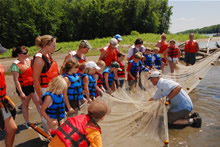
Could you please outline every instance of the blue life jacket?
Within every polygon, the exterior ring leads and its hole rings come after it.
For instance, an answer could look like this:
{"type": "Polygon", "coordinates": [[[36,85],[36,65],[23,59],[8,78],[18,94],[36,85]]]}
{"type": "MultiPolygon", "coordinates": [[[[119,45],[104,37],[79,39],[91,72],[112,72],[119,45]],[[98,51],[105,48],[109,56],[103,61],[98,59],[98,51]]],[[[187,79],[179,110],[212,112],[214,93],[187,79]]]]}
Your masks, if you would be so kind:
{"type": "Polygon", "coordinates": [[[108,79],[109,88],[111,88],[111,86],[114,80],[114,77],[115,73],[114,72],[110,72],[110,68],[106,68],[103,72],[103,86],[106,90],[107,89],[105,81],[104,74],[107,73],[109,74],[108,79]]]}
{"type": "Polygon", "coordinates": [[[88,85],[89,89],[89,93],[90,97],[95,97],[96,95],[96,81],[94,76],[93,75],[89,75],[88,73],[87,77],[88,75],[89,83],[88,85]]]}
{"type": "Polygon", "coordinates": [[[89,91],[90,98],[92,98],[96,96],[96,81],[93,75],[86,74],[82,74],[81,77],[83,88],[84,90],[84,86],[83,79],[86,75],[88,77],[89,81],[88,87],[89,91]]]}
{"type": "Polygon", "coordinates": [[[145,65],[148,66],[152,67],[152,55],[150,53],[149,55],[145,54],[144,55],[146,59],[144,62],[145,65]]]}
{"type": "Polygon", "coordinates": [[[65,104],[63,96],[63,94],[61,94],[58,96],[54,93],[47,91],[42,97],[42,102],[44,102],[45,98],[47,95],[51,97],[52,99],[52,105],[47,108],[46,111],[47,115],[51,118],[56,119],[61,119],[65,118],[65,104]]]}
{"type": "Polygon", "coordinates": [[[160,54],[155,55],[157,54],[153,54],[154,58],[155,57],[154,65],[159,71],[161,68],[162,63],[160,54]]]}
{"type": "Polygon", "coordinates": [[[70,101],[75,101],[82,100],[83,98],[82,90],[82,86],[81,81],[78,75],[76,74],[70,75],[72,74],[63,74],[63,77],[68,77],[71,83],[70,87],[68,87],[68,97],[70,101]]]}
{"type": "Polygon", "coordinates": [[[128,61],[131,63],[132,63],[132,68],[131,66],[130,72],[132,75],[132,76],[136,77],[140,67],[140,65],[143,63],[139,61],[140,62],[136,63],[132,60],[128,61]]]}

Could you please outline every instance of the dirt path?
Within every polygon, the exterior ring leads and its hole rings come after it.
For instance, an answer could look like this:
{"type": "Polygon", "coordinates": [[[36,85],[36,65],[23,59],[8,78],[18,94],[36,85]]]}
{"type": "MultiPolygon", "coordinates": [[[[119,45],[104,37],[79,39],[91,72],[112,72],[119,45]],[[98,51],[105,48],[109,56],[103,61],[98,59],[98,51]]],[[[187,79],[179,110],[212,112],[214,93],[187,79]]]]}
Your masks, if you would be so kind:
{"type": "MultiPolygon", "coordinates": [[[[32,147],[47,146],[47,142],[44,142],[40,140],[38,134],[34,130],[30,129],[26,129],[26,128],[24,125],[24,119],[21,110],[17,109],[17,113],[15,121],[18,127],[15,138],[14,146],[23,147],[32,147]]],[[[20,97],[19,98],[16,92],[14,83],[13,78],[10,72],[10,67],[15,58],[9,58],[7,59],[0,59],[0,63],[5,67],[6,73],[6,77],[5,75],[7,86],[7,94],[13,101],[16,105],[16,107],[20,105],[21,104],[20,97]]],[[[32,101],[30,103],[30,107],[32,107],[32,108],[29,112],[30,121],[34,123],[39,123],[38,127],[39,126],[41,126],[41,120],[40,116],[37,111],[32,101]]],[[[59,69],[61,66],[63,61],[66,54],[61,54],[57,53],[53,55],[54,60],[57,61],[59,69]]],[[[0,147],[4,147],[5,146],[4,141],[5,132],[0,132],[0,147]]],[[[99,58],[96,56],[92,56],[87,58],[88,61],[92,60],[95,61],[99,58]]]]}

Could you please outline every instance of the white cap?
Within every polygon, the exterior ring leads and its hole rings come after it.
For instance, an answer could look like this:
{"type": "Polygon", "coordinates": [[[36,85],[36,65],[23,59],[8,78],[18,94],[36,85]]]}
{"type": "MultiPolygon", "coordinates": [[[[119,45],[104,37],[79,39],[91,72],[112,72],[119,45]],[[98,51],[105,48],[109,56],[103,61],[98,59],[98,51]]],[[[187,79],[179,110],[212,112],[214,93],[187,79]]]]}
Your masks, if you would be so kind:
{"type": "Polygon", "coordinates": [[[115,48],[118,44],[118,43],[117,39],[113,38],[110,40],[110,44],[115,48]]]}
{"type": "Polygon", "coordinates": [[[86,63],[86,68],[92,67],[90,68],[96,68],[98,70],[101,68],[98,66],[97,65],[94,61],[90,61],[86,63]]]}
{"type": "Polygon", "coordinates": [[[153,77],[160,77],[161,75],[162,74],[158,71],[153,71],[150,75],[148,79],[148,80],[152,78],[153,77]]]}

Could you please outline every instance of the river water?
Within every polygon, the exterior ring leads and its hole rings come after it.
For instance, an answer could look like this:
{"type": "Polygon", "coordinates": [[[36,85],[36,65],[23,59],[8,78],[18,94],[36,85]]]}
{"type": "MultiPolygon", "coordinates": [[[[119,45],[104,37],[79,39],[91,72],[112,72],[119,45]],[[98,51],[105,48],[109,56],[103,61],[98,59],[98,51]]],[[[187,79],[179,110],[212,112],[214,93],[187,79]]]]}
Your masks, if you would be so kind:
{"type": "Polygon", "coordinates": [[[187,127],[183,129],[170,129],[169,131],[170,143],[171,146],[182,147],[219,147],[220,145],[220,75],[219,77],[220,70],[220,66],[218,65],[211,68],[211,69],[204,78],[194,90],[189,94],[193,102],[194,107],[194,111],[198,112],[202,118],[202,126],[201,128],[197,128],[187,127]]]}

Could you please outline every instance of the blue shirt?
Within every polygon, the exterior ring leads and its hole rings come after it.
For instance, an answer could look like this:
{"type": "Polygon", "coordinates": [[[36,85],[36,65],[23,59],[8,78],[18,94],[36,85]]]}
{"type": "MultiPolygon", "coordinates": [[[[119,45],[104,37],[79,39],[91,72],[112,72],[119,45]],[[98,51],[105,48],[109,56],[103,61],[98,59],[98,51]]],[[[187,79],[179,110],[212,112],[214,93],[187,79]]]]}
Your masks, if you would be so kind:
{"type": "MultiPolygon", "coordinates": [[[[182,89],[181,90],[176,96],[171,99],[170,98],[171,103],[169,111],[172,112],[177,112],[183,110],[187,110],[191,112],[193,108],[193,105],[191,100],[188,94],[182,89]]],[[[153,97],[153,99],[159,99],[168,96],[172,90],[176,88],[176,87],[180,85],[174,81],[167,79],[160,78],[157,84],[157,88],[158,88],[153,97]]]]}

